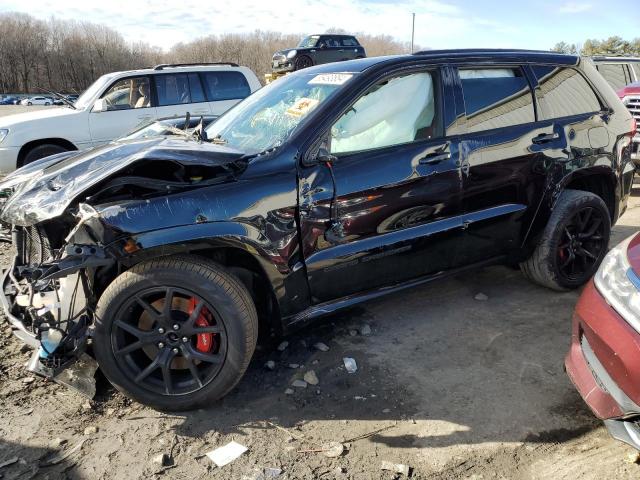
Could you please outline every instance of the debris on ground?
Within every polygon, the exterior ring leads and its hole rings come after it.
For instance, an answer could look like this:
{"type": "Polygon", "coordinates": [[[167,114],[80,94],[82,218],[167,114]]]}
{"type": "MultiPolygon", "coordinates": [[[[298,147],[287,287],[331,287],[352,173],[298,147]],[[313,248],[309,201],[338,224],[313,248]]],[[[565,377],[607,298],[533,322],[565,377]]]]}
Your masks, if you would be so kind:
{"type": "Polygon", "coordinates": [[[30,384],[34,382],[35,381],[35,377],[26,377],[22,379],[22,382],[25,384],[30,384]]]}
{"type": "Polygon", "coordinates": [[[307,382],[303,380],[297,379],[293,381],[291,385],[296,388],[306,388],[307,386],[307,382]]]}
{"type": "Polygon", "coordinates": [[[173,464],[173,460],[171,456],[166,453],[162,453],[157,455],[152,459],[153,462],[162,466],[169,466],[173,464]]]}
{"type": "Polygon", "coordinates": [[[300,364],[295,363],[292,363],[288,364],[288,367],[292,369],[298,369],[300,366],[300,364]]]}
{"type": "Polygon", "coordinates": [[[63,452],[58,452],[48,457],[44,461],[40,463],[40,467],[45,467],[55,465],[63,461],[73,454],[81,449],[83,444],[88,440],[84,439],[79,442],[73,447],[63,452]]]}
{"type": "Polygon", "coordinates": [[[350,329],[352,330],[349,330],[349,335],[352,336],[356,336],[358,335],[358,331],[354,329],[350,329]]]}
{"type": "Polygon", "coordinates": [[[50,446],[53,448],[58,448],[67,443],[67,440],[59,437],[57,437],[50,442],[50,446]]]}
{"type": "Polygon", "coordinates": [[[636,464],[640,464],[640,452],[636,451],[633,452],[628,454],[625,460],[629,463],[636,464]]]}
{"type": "Polygon", "coordinates": [[[0,464],[0,468],[1,468],[12,465],[13,464],[19,461],[19,458],[17,457],[13,457],[1,463],[0,464]]]}
{"type": "Polygon", "coordinates": [[[361,335],[366,336],[370,335],[372,332],[371,328],[368,324],[364,324],[360,327],[360,331],[359,329],[361,335]]]}
{"type": "Polygon", "coordinates": [[[278,345],[277,350],[281,352],[285,350],[288,347],[289,343],[288,341],[283,341],[278,345]]]}
{"type": "Polygon", "coordinates": [[[322,453],[326,456],[330,458],[334,458],[338,457],[344,453],[345,449],[345,445],[339,442],[332,441],[326,444],[321,448],[312,449],[300,450],[296,453],[322,453]]]}
{"type": "Polygon", "coordinates": [[[284,391],[285,395],[292,395],[294,394],[294,390],[290,388],[288,388],[284,391]]]}
{"type": "Polygon", "coordinates": [[[286,433],[291,437],[301,441],[302,437],[303,436],[295,434],[288,430],[270,421],[265,422],[273,427],[286,433]]]}
{"type": "Polygon", "coordinates": [[[222,467],[232,462],[246,452],[248,448],[232,440],[230,443],[206,453],[206,455],[217,467],[222,467]]]}
{"type": "Polygon", "coordinates": [[[355,373],[357,370],[357,364],[355,358],[345,357],[343,359],[344,365],[348,373],[355,373]]]}
{"type": "Polygon", "coordinates": [[[410,467],[404,464],[395,464],[391,462],[386,461],[382,461],[381,470],[390,471],[409,477],[410,475],[410,467]]]}
{"type": "Polygon", "coordinates": [[[84,435],[90,435],[94,434],[98,432],[98,427],[94,426],[89,426],[84,429],[84,435]]]}
{"type": "Polygon", "coordinates": [[[303,378],[306,383],[312,385],[317,385],[319,384],[319,380],[314,370],[310,370],[305,373],[303,378]]]}
{"type": "Polygon", "coordinates": [[[315,348],[320,351],[325,352],[329,351],[330,347],[325,344],[321,342],[318,342],[314,344],[314,348],[315,348]]]}
{"type": "Polygon", "coordinates": [[[489,297],[485,294],[483,293],[479,293],[474,296],[475,301],[476,300],[481,301],[487,301],[489,297]]]}
{"type": "Polygon", "coordinates": [[[274,370],[276,365],[275,366],[275,362],[272,360],[270,360],[265,363],[265,368],[266,368],[270,370],[274,370]]]}
{"type": "Polygon", "coordinates": [[[269,479],[276,478],[281,475],[283,469],[277,468],[266,467],[265,469],[264,467],[264,477],[265,479],[269,479]]]}

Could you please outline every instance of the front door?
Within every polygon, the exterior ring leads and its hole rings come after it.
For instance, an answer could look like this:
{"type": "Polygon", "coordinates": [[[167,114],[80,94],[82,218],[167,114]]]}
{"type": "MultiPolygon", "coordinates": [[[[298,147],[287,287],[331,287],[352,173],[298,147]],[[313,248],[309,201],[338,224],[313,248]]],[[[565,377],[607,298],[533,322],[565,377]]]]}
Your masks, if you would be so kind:
{"type": "Polygon", "coordinates": [[[150,82],[148,76],[140,76],[117,80],[111,85],[101,97],[102,108],[98,110],[94,108],[89,115],[89,126],[94,146],[102,144],[124,136],[144,124],[150,123],[157,118],[155,106],[152,100],[150,82]]]}
{"type": "Polygon", "coordinates": [[[336,157],[331,166],[320,164],[301,168],[299,198],[303,250],[312,296],[316,304],[447,270],[455,263],[456,243],[462,236],[462,221],[460,217],[460,170],[458,162],[459,152],[456,138],[443,136],[443,112],[448,106],[449,88],[441,88],[440,74],[435,70],[388,77],[366,90],[332,126],[326,139],[332,154],[336,157]],[[332,174],[335,180],[335,200],[332,174]]]}

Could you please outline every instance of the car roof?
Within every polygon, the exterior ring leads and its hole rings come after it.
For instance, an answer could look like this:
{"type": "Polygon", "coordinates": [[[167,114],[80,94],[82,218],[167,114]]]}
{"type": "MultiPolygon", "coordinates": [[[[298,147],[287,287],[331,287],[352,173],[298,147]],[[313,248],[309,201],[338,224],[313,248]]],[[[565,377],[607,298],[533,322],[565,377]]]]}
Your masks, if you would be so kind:
{"type": "Polygon", "coordinates": [[[244,66],[232,66],[228,64],[222,64],[218,65],[205,65],[183,66],[169,66],[162,69],[156,69],[153,67],[134,70],[111,72],[108,75],[116,76],[136,74],[140,74],[144,75],[149,74],[159,74],[175,72],[189,72],[212,71],[218,70],[223,71],[243,71],[248,68],[244,66]]]}
{"type": "Polygon", "coordinates": [[[401,65],[405,63],[414,63],[419,59],[436,62],[449,61],[453,62],[493,60],[500,62],[546,63],[564,65],[578,65],[579,57],[575,55],[567,55],[549,51],[492,49],[457,49],[455,50],[428,50],[410,54],[374,57],[324,64],[308,68],[304,72],[315,73],[362,72],[372,67],[386,65],[401,65]]]}
{"type": "Polygon", "coordinates": [[[324,33],[320,34],[313,34],[307,35],[312,37],[317,36],[324,36],[343,37],[355,37],[355,35],[347,34],[341,34],[327,33],[324,33]]]}

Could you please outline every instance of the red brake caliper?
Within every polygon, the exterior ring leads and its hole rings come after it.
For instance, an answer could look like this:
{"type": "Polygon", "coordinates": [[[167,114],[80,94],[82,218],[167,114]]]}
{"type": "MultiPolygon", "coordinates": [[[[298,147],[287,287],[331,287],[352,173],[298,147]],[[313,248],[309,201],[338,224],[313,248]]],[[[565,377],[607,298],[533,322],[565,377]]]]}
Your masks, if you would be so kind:
{"type": "MultiPolygon", "coordinates": [[[[212,351],[214,346],[214,333],[201,333],[197,335],[196,349],[201,352],[208,353],[212,351]]],[[[211,324],[207,317],[211,317],[211,316],[206,307],[203,307],[199,316],[195,322],[195,326],[202,327],[210,326],[211,324]]],[[[197,304],[196,298],[191,297],[189,301],[189,309],[188,313],[191,314],[194,310],[197,304]]]]}

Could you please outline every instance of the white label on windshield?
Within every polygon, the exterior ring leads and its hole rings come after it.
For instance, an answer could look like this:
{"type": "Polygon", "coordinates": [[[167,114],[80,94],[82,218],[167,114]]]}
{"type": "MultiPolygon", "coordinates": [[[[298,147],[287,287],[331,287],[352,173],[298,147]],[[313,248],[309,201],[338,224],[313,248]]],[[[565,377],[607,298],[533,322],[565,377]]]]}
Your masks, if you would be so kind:
{"type": "Polygon", "coordinates": [[[326,85],[341,85],[348,81],[353,75],[344,73],[333,73],[331,74],[320,74],[316,76],[307,83],[311,85],[313,84],[326,85]]]}

